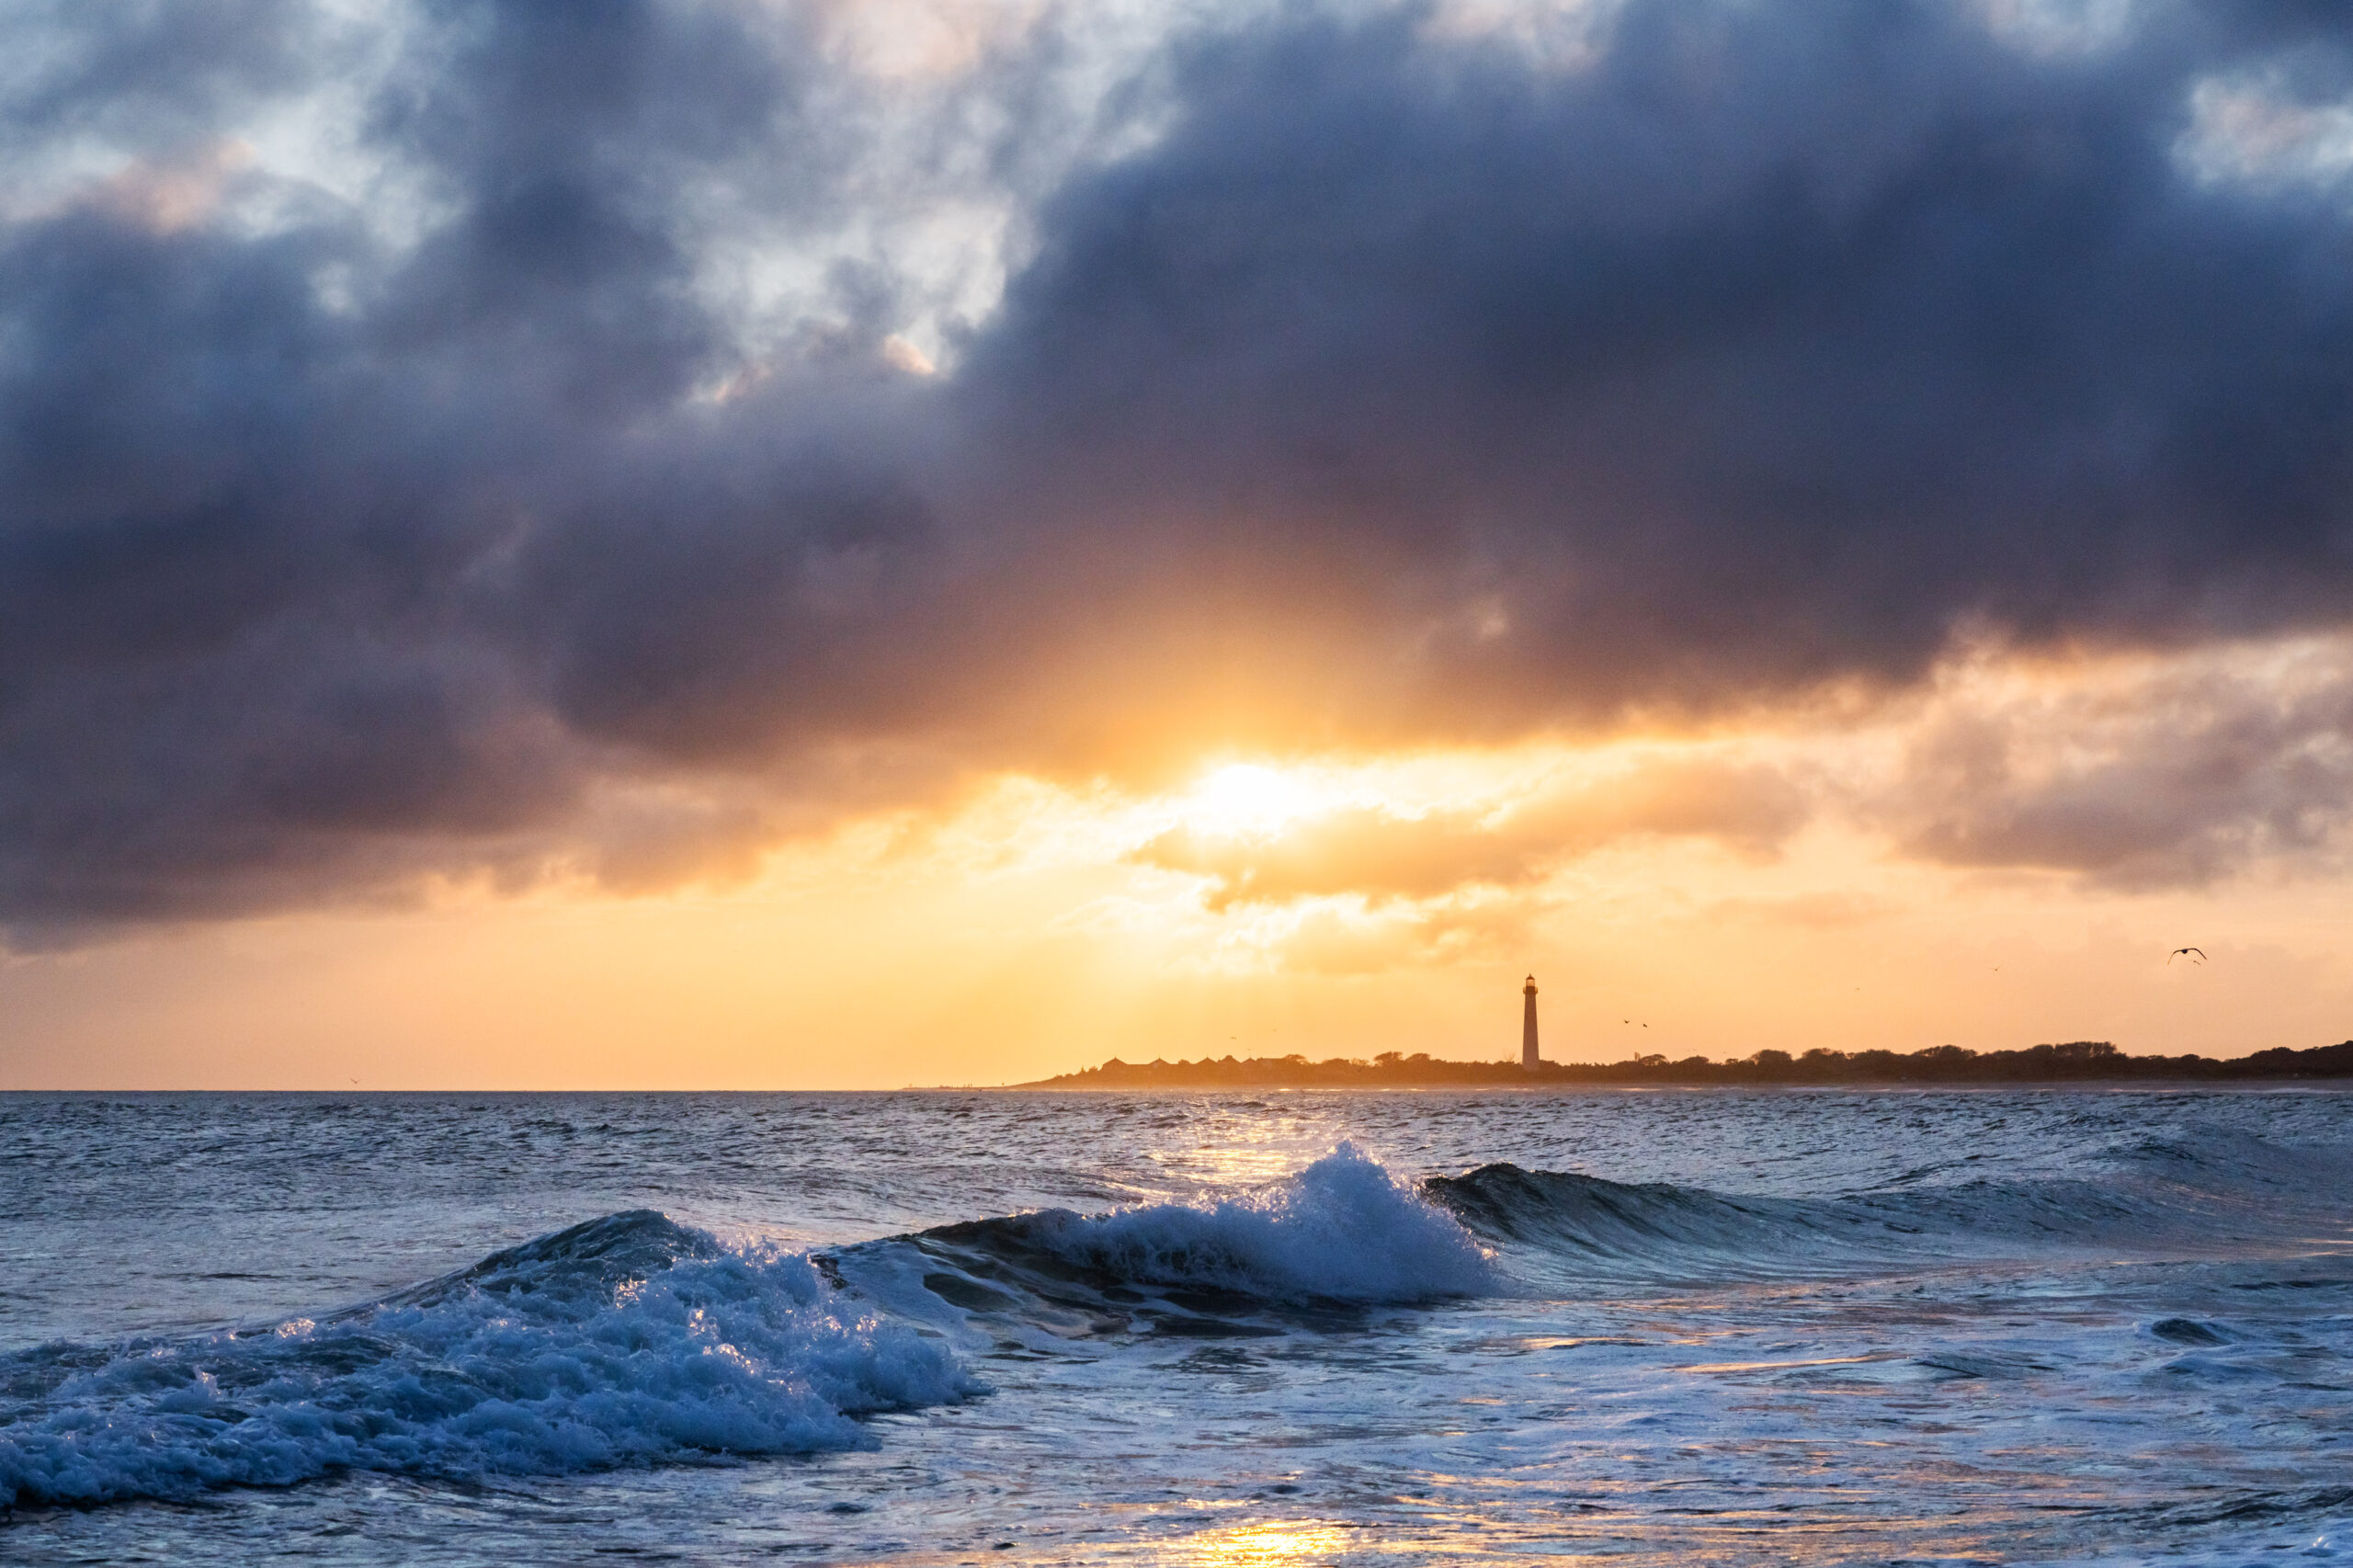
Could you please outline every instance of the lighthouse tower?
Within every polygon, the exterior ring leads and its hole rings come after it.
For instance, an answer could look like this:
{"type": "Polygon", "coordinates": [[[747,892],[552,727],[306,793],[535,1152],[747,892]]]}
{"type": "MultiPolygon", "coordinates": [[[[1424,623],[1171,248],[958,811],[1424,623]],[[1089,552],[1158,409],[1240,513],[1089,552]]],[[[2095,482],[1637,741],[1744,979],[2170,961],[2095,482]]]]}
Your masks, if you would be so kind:
{"type": "Polygon", "coordinates": [[[1524,1006],[1522,1050],[1522,1065],[1525,1070],[1534,1072],[1540,1063],[1537,1006],[1538,990],[1531,973],[1523,987],[1524,1006]]]}

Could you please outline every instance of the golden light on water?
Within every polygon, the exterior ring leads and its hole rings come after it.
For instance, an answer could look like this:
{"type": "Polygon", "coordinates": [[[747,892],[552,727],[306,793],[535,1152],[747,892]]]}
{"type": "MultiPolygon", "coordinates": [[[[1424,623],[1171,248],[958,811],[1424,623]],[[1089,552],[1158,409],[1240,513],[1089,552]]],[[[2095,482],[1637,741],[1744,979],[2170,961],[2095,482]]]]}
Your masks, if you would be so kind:
{"type": "Polygon", "coordinates": [[[1202,1532],[1185,1541],[1174,1562],[1201,1568],[1282,1568],[1286,1565],[1335,1562],[1343,1559],[1351,1545],[1350,1532],[1337,1526],[1315,1521],[1267,1521],[1202,1532]]]}

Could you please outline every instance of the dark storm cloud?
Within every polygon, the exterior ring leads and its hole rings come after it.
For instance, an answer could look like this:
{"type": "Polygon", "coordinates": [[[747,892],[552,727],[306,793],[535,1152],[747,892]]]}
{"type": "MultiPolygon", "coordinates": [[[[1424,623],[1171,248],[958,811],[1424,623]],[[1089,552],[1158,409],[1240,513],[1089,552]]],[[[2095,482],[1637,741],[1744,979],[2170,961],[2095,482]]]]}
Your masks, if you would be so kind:
{"type": "Polygon", "coordinates": [[[1966,616],[2022,631],[2165,636],[2344,611],[2353,301],[2341,190],[2200,188],[2176,160],[2194,82],[2214,71],[2285,56],[2302,80],[2343,86],[2342,23],[2226,33],[2207,11],[2163,9],[2124,47],[2090,56],[2033,57],[1985,32],[1970,6],[1873,4],[1628,6],[1589,70],[1548,75],[1506,47],[1433,48],[1414,15],[1193,42],[1175,64],[1181,119],[1153,153],[1073,183],[1046,210],[1043,244],[966,375],[1002,399],[1006,429],[1046,436],[1033,460],[1090,505],[1208,529],[1235,551],[1319,543],[1381,555],[1402,595],[1495,594],[1514,628],[1508,638],[1441,640],[1431,651],[1432,700],[1524,713],[1922,666],[1966,616]]]}
{"type": "Polygon", "coordinates": [[[95,7],[74,0],[28,0],[13,6],[6,26],[11,62],[0,76],[6,86],[0,119],[18,137],[61,132],[126,133],[161,142],[208,133],[222,117],[250,107],[252,100],[313,79],[337,41],[337,31],[301,0],[213,0],[202,6],[143,0],[95,7]]]}
{"type": "MultiPolygon", "coordinates": [[[[369,134],[422,190],[423,238],[398,247],[325,194],[229,175],[212,221],[168,222],[121,191],[171,179],[170,166],[134,167],[93,198],[14,223],[0,248],[0,913],[25,926],[279,904],[416,872],[567,855],[561,827],[595,778],[631,774],[630,739],[698,757],[822,728],[888,664],[832,655],[866,613],[852,581],[918,544],[926,520],[897,483],[858,459],[775,391],[722,406],[691,397],[699,381],[740,372],[743,349],[697,290],[693,251],[736,208],[772,219],[822,204],[839,125],[811,125],[801,37],[753,7],[452,7],[417,21],[370,108],[369,134]],[[256,234],[233,219],[240,196],[291,213],[256,234]],[[710,710],[733,704],[735,731],[714,736],[710,710]]],[[[861,405],[881,372],[864,363],[825,380],[828,415],[861,405]]],[[[131,61],[112,89],[135,95],[146,78],[131,61]]],[[[257,40],[281,18],[251,13],[257,40]]]]}
{"type": "Polygon", "coordinates": [[[705,838],[737,858],[766,819],[730,792],[763,778],[855,777],[822,760],[882,745],[992,765],[1102,771],[1210,741],[1313,745],[1497,734],[1643,707],[1767,699],[1825,678],[1908,679],[1963,625],[2016,636],[2167,641],[2345,619],[2353,398],[2353,237],[2339,188],[2296,178],[2202,180],[2179,154],[2198,83],[2230,78],[2323,105],[2353,84],[2333,7],[2155,6],[2112,48],[2041,53],[1988,33],[1975,6],[1629,3],[1574,68],[1402,11],[1242,17],[1170,42],[1102,113],[1160,128],[1135,152],[1042,181],[1085,62],[1051,18],[918,104],[838,64],[817,10],[723,0],[395,7],[384,36],[288,5],[35,7],[0,22],[15,167],[101,142],[131,163],[84,196],[17,211],[0,233],[0,916],[22,928],[285,905],[440,870],[597,862],[598,792],[636,780],[712,788],[674,832],[635,817],[606,861],[686,869],[705,838]],[[894,370],[884,338],[939,291],[882,254],[841,259],[788,310],[746,303],[743,261],[951,198],[1013,202],[1017,267],[1000,309],[950,331],[946,375],[894,370]],[[354,146],[385,171],[365,198],[339,198],[218,154],[259,113],[333,87],[358,96],[354,146]]]}

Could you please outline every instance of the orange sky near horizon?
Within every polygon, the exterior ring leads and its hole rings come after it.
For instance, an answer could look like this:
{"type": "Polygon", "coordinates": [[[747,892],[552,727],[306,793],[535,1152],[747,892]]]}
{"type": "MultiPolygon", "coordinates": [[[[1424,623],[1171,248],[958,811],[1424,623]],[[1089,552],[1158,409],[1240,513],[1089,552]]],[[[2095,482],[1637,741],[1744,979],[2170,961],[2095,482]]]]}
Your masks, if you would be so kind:
{"type": "Polygon", "coordinates": [[[1857,718],[1801,710],[1695,733],[1392,755],[1206,759],[1187,788],[1164,793],[998,776],[933,812],[900,811],[770,848],[739,879],[631,893],[574,877],[517,893],[478,884],[428,886],[402,904],[154,927],[0,966],[0,1088],[845,1089],[1024,1082],[1104,1061],[1231,1055],[1507,1057],[1517,1051],[1520,975],[1539,977],[1546,1055],[1560,1060],[1961,1045],[1981,1051],[2075,1039],[2109,1039],[2128,1051],[2220,1055],[2329,1043],[2353,1032],[2343,879],[2313,846],[2217,867],[2097,870],[1938,862],[1940,837],[1910,818],[1952,732],[2005,723],[2007,788],[2052,790],[2058,775],[2112,766],[2083,712],[2222,664],[2273,690],[2316,653],[2268,647],[2150,659],[1979,663],[1949,670],[1930,692],[1857,718]],[[2167,960],[2184,943],[2204,948],[2208,963],[2167,960]],[[2063,715],[2063,748],[2036,729],[2063,715]]]}
{"type": "Polygon", "coordinates": [[[39,7],[0,22],[25,64],[0,87],[0,1088],[870,1088],[1028,1081],[1118,1057],[1513,1055],[1528,972],[1555,1060],[2109,1040],[2126,1051],[2230,1055],[2353,1036],[2353,37],[2313,9],[1983,0],[1885,7],[1558,0],[1048,6],[865,0],[465,8],[298,3],[241,7],[39,7]]]}

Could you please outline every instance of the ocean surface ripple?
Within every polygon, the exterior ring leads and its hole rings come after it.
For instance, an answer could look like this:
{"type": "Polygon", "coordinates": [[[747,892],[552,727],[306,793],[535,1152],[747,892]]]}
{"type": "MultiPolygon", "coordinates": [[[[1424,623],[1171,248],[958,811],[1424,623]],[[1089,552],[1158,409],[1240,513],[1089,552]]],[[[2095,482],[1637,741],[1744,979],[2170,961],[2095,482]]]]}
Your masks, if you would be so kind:
{"type": "Polygon", "coordinates": [[[1585,1551],[1634,1562],[1916,1560],[2195,1564],[2336,1556],[2353,1512],[2344,1481],[2353,1390],[2353,1096],[2325,1092],[1826,1094],[509,1096],[0,1096],[0,1561],[247,1560],[280,1552],[347,1562],[578,1561],[585,1543],[685,1560],[946,1561],[983,1550],[1065,1562],[1535,1562],[1585,1551]]]}

